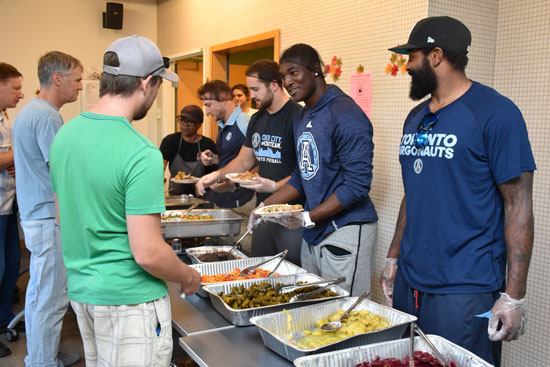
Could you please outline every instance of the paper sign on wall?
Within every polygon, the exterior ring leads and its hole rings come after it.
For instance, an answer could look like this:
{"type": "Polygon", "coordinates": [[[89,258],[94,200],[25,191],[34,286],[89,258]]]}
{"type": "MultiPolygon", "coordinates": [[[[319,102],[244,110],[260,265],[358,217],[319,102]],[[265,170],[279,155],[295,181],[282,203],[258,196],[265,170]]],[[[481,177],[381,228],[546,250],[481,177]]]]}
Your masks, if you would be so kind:
{"type": "Polygon", "coordinates": [[[99,80],[82,80],[83,89],[80,94],[81,111],[86,111],[90,109],[99,99],[99,90],[100,84],[99,80]]]}
{"type": "Polygon", "coordinates": [[[349,94],[353,100],[357,103],[369,118],[371,117],[371,100],[372,78],[372,73],[369,72],[365,73],[352,73],[350,76],[350,90],[349,94]]]}

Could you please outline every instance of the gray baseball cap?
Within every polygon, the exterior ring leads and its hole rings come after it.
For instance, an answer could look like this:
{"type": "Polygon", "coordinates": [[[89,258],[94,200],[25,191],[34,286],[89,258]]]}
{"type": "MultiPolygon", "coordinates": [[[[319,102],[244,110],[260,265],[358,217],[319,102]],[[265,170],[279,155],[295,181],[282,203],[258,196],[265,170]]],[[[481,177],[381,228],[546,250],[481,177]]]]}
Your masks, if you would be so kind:
{"type": "Polygon", "coordinates": [[[113,42],[109,47],[105,53],[109,52],[113,52],[117,54],[120,66],[116,67],[107,65],[103,65],[103,71],[108,74],[126,76],[142,77],[144,78],[150,75],[159,76],[170,81],[175,83],[179,81],[178,75],[168,69],[170,62],[168,58],[162,57],[158,47],[150,39],[137,35],[133,35],[127,37],[121,38],[113,42]]]}

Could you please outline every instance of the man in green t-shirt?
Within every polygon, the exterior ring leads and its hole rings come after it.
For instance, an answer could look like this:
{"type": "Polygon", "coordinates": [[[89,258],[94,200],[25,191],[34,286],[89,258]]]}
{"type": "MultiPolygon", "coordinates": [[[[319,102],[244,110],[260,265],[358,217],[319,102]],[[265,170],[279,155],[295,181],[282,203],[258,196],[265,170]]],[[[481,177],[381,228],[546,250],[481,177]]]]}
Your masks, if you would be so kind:
{"type": "Polygon", "coordinates": [[[174,82],[178,82],[178,76],[167,69],[169,60],[163,58],[155,44],[145,37],[131,36],[116,40],[106,51],[100,86],[100,100],[88,111],[81,114],[62,127],[53,142],[50,151],[51,183],[55,196],[63,243],[63,256],[67,271],[69,299],[76,314],[83,341],[87,365],[169,366],[172,351],[171,320],[170,305],[165,281],[181,282],[183,292],[189,295],[194,293],[200,285],[201,278],[199,273],[181,262],[162,238],[159,213],[165,211],[162,154],[153,144],[134,129],[130,123],[143,118],[155,100],[163,78],[174,82]]]}

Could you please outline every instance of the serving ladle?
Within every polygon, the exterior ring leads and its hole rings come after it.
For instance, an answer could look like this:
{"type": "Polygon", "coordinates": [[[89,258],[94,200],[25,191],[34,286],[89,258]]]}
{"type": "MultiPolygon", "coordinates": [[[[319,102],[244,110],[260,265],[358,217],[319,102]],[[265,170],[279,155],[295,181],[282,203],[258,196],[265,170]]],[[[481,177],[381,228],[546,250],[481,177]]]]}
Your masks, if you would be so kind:
{"type": "Polygon", "coordinates": [[[321,326],[321,329],[327,331],[334,331],[339,329],[343,326],[342,325],[341,321],[359,304],[365,299],[367,298],[369,294],[368,292],[364,292],[344,313],[339,319],[331,322],[329,322],[321,326]]]}

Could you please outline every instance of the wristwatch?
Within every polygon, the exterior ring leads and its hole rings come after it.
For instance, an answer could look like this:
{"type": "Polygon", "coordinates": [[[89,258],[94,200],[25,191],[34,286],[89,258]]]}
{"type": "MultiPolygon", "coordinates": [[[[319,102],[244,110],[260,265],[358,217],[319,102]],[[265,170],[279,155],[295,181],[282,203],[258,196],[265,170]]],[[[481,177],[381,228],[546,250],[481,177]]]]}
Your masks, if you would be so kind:
{"type": "Polygon", "coordinates": [[[303,213],[304,227],[307,228],[311,228],[315,227],[315,223],[312,221],[311,220],[310,216],[308,211],[304,211],[303,213]]]}

